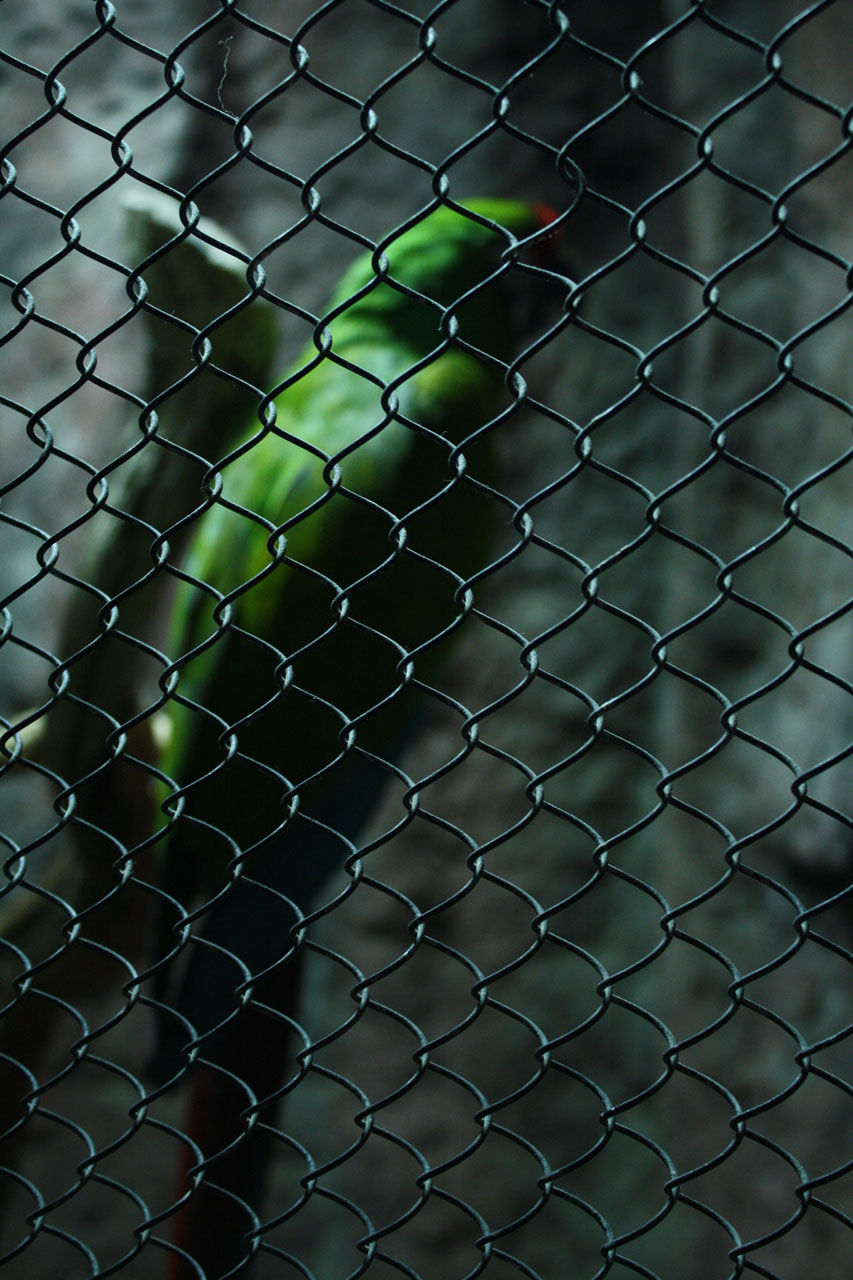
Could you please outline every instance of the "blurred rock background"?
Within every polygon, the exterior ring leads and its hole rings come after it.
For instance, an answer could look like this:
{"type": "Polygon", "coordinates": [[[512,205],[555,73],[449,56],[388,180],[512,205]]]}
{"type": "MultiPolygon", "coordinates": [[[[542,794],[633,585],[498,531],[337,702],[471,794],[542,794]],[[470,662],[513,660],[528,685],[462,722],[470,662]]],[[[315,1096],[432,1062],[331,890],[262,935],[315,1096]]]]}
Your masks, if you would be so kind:
{"type": "MultiPolygon", "coordinates": [[[[393,787],[372,824],[362,883],[311,927],[303,1023],[310,1038],[330,1037],[287,1100],[275,1186],[257,1275],[356,1275],[368,1236],[372,1272],[448,1280],[476,1274],[592,1277],[605,1272],[720,1280],[747,1262],[780,1279],[845,1276],[851,1192],[840,1176],[853,1128],[842,1031],[849,1023],[851,682],[849,516],[851,198],[849,8],[765,0],[586,4],[463,0],[447,5],[190,0],[110,5],[7,0],[0,14],[6,187],[0,205],[3,298],[0,588],[15,627],[0,666],[0,712],[14,725],[51,700],[48,683],[74,615],[88,637],[99,636],[98,599],[75,584],[94,541],[127,538],[126,571],[110,598],[138,580],[152,537],[105,509],[95,478],[106,467],[114,494],[150,476],[155,497],[144,518],[160,531],[196,505],[205,467],[142,438],[140,410],[156,398],[162,438],[179,441],[208,435],[257,404],[192,358],[193,333],[225,309],[217,286],[199,300],[186,253],[142,275],[186,327],[134,313],[123,272],[144,260],[124,206],[150,180],[184,194],[264,263],[267,291],[277,297],[274,371],[296,356],[358,237],[376,238],[429,202],[438,170],[455,198],[493,192],[546,201],[562,212],[568,269],[582,287],[571,321],[522,367],[535,403],[502,430],[506,493],[533,521],[506,525],[499,552],[519,551],[489,578],[444,690],[479,719],[481,745],[423,791],[424,817],[386,841],[404,811],[393,787]],[[430,917],[418,942],[400,894],[430,917]],[[534,644],[540,666],[531,680],[521,660],[534,644]],[[350,995],[360,972],[369,1001],[350,995]],[[194,377],[174,393],[175,368],[194,377]]],[[[114,868],[147,774],[131,762],[78,789],[83,830],[65,815],[62,784],[23,764],[8,768],[0,794],[12,885],[4,900],[4,1116],[7,1177],[2,1238],[10,1276],[64,1276],[165,1274],[168,1220],[139,1242],[134,1232],[174,1202],[182,1099],[174,1089],[142,1108],[151,1014],[127,985],[145,966],[155,870],[147,850],[125,884],[114,868]]],[[[156,690],[159,660],[122,638],[101,641],[74,678],[109,682],[103,705],[123,725],[137,708],[121,705],[121,690],[156,690]]],[[[60,707],[42,718],[61,780],[76,784],[107,759],[105,715],[60,707]]],[[[261,386],[268,302],[256,300],[230,325],[212,330],[213,361],[261,386]]],[[[402,767],[420,780],[462,752],[462,714],[438,704],[402,767]]],[[[163,573],[119,605],[121,630],[156,644],[168,591],[163,573]]],[[[543,285],[545,328],[562,297],[543,285]]]]}

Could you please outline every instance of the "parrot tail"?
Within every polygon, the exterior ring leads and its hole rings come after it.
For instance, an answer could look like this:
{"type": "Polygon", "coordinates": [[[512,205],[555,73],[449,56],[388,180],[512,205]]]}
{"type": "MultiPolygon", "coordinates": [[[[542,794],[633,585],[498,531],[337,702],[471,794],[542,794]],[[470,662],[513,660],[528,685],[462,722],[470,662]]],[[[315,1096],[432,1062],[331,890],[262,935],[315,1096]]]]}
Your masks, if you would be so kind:
{"type": "Polygon", "coordinates": [[[168,1280],[219,1280],[244,1274],[257,1248],[249,1233],[256,1229],[262,1195],[275,1144],[273,1132],[278,1102],[286,1072],[291,1036],[288,1020],[294,1014],[299,988],[301,955],[298,951],[256,985],[255,1000],[205,1046],[199,1060],[191,1067],[190,1090],[185,1124],[187,1135],[204,1156],[203,1177],[187,1195],[191,1175],[197,1169],[189,1145],[176,1192],[184,1200],[175,1216],[168,1280]],[[259,1105],[251,1126],[247,1114],[253,1093],[259,1105]],[[279,1016],[261,1012],[259,1004],[276,1011],[279,1016]]]}

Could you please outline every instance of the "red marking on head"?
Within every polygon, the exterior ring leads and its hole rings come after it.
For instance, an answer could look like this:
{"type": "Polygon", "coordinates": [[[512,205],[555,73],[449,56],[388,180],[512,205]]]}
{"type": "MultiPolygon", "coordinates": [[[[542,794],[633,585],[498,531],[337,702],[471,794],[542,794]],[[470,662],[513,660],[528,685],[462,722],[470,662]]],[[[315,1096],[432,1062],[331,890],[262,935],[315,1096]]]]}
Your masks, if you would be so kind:
{"type": "Polygon", "coordinates": [[[538,236],[533,246],[534,259],[544,266],[552,265],[556,256],[557,249],[563,238],[563,227],[558,221],[560,216],[558,212],[553,206],[543,203],[536,203],[531,207],[540,219],[541,227],[545,233],[538,236]]]}
{"type": "Polygon", "coordinates": [[[544,203],[534,203],[532,207],[539,217],[543,227],[547,226],[558,219],[559,215],[556,209],[551,205],[544,203]]]}

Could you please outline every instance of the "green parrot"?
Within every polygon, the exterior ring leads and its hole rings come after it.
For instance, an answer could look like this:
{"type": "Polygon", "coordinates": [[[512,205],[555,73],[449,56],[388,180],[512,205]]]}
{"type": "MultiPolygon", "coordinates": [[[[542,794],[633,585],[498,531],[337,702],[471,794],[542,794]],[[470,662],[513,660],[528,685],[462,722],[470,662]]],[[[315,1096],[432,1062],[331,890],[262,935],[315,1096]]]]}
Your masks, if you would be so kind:
{"type": "Polygon", "coordinates": [[[192,1048],[186,1157],[172,1258],[174,1278],[199,1274],[191,1259],[211,1278],[239,1272],[257,1244],[257,1210],[269,1157],[275,1101],[285,1086],[288,1047],[299,985],[298,923],[315,906],[328,875],[357,853],[359,835],[394,769],[470,605],[469,580],[487,565],[491,527],[500,507],[490,495],[494,469],[491,425],[514,402],[505,378],[518,341],[518,324],[506,287],[515,242],[547,233],[552,211],[507,199],[480,199],[461,207],[442,206],[351,265],[329,301],[322,331],[276,388],[274,422],[252,424],[221,462],[190,537],[172,614],[161,770],[176,786],[163,808],[173,819],[164,837],[163,918],[155,983],[161,1027],[155,1067],[163,1080],[180,1073],[192,1048]],[[192,1188],[186,1176],[201,1165],[205,1177],[192,1188]]]}

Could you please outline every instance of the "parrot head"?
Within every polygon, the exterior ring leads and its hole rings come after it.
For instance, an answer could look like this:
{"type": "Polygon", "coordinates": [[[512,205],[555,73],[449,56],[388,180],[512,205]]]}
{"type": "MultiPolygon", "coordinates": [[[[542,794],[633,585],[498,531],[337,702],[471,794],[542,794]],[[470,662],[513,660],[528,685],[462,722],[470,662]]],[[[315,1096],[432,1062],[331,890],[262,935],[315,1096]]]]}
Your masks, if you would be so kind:
{"type": "Polygon", "coordinates": [[[391,320],[400,339],[425,353],[437,345],[443,316],[451,308],[464,341],[485,347],[492,356],[508,358],[510,329],[505,318],[507,268],[504,264],[519,242],[537,236],[534,247],[541,255],[555,234],[547,229],[557,216],[550,206],[492,197],[472,200],[454,208],[444,204],[406,230],[382,243],[374,255],[363,255],[346,271],[329,303],[329,315],[339,311],[330,325],[336,350],[341,351],[353,335],[362,340],[372,318],[386,330],[391,320]]]}

